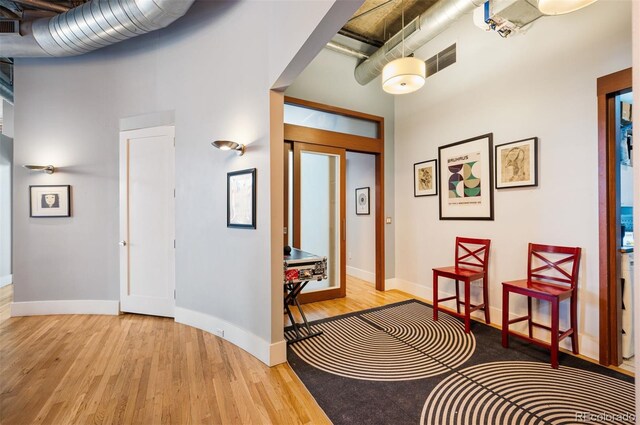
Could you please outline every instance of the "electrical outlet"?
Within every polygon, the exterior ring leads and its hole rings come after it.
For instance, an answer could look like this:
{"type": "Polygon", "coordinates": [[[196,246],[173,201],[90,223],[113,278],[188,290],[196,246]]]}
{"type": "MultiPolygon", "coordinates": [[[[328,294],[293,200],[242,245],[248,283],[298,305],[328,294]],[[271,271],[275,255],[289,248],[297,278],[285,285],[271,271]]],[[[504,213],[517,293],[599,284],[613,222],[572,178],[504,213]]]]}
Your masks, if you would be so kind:
{"type": "Polygon", "coordinates": [[[219,337],[224,338],[224,330],[219,328],[216,328],[214,332],[215,335],[219,337]]]}
{"type": "Polygon", "coordinates": [[[390,217],[386,217],[386,224],[391,224],[392,222],[392,218],[390,217]]]}

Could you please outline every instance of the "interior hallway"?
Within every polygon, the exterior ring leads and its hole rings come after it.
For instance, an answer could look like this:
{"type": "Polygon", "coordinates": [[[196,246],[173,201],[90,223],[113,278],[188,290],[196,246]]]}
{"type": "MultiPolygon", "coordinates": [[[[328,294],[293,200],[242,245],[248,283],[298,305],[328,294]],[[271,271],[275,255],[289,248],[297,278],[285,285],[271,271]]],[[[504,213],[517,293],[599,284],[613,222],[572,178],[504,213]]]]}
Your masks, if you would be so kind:
{"type": "MultiPolygon", "coordinates": [[[[165,424],[172,423],[234,424],[259,423],[331,423],[287,363],[270,368],[249,354],[224,340],[206,332],[176,323],[172,319],[128,314],[117,316],[64,315],[9,318],[9,304],[12,299],[12,285],[0,289],[0,422],[8,424],[117,423],[165,424]]],[[[305,309],[310,320],[322,318],[405,300],[411,297],[397,291],[377,293],[369,283],[349,278],[347,298],[310,304],[305,309]]]]}

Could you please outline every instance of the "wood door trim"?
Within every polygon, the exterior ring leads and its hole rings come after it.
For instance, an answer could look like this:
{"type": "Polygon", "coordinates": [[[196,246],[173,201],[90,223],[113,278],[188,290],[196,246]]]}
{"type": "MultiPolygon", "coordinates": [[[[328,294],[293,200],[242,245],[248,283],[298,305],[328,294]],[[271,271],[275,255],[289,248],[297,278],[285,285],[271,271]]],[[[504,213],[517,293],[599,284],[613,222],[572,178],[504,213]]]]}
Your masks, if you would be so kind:
{"type": "Polygon", "coordinates": [[[299,126],[291,124],[285,124],[284,127],[285,140],[323,146],[337,147],[356,152],[371,153],[381,153],[383,150],[383,140],[376,138],[372,138],[312,128],[299,126]]]}
{"type": "Polygon", "coordinates": [[[327,111],[365,119],[369,119],[378,123],[378,138],[370,138],[292,125],[284,123],[284,142],[309,143],[342,148],[348,151],[373,154],[376,158],[375,172],[376,214],[375,220],[376,238],[375,246],[376,262],[375,284],[376,290],[385,291],[385,216],[384,183],[384,118],[322,104],[289,97],[285,97],[285,103],[296,104],[319,110],[327,111]]]}
{"type": "Polygon", "coordinates": [[[375,236],[376,265],[375,270],[375,286],[377,291],[385,291],[385,263],[386,259],[385,254],[385,235],[384,186],[384,153],[381,153],[375,156],[375,167],[376,183],[374,188],[376,197],[375,202],[376,217],[375,222],[376,233],[375,236]]]}
{"type": "Polygon", "coordinates": [[[628,68],[602,77],[597,79],[597,96],[607,95],[628,89],[632,87],[632,68],[628,68]]]}
{"type": "Polygon", "coordinates": [[[288,245],[289,236],[292,230],[289,227],[289,207],[288,203],[289,197],[289,183],[288,179],[289,175],[289,154],[293,149],[292,142],[285,142],[283,152],[284,157],[283,166],[283,171],[284,195],[283,228],[287,229],[286,234],[283,234],[283,246],[288,245]]]}
{"type": "Polygon", "coordinates": [[[619,160],[615,140],[616,127],[607,125],[615,114],[615,95],[632,88],[632,68],[623,70],[601,77],[597,79],[598,129],[599,229],[599,305],[600,309],[599,338],[599,351],[600,363],[604,365],[619,364],[620,354],[618,347],[618,335],[621,324],[618,316],[620,301],[619,286],[617,282],[617,248],[620,242],[618,208],[619,195],[617,190],[616,163],[619,160]]]}

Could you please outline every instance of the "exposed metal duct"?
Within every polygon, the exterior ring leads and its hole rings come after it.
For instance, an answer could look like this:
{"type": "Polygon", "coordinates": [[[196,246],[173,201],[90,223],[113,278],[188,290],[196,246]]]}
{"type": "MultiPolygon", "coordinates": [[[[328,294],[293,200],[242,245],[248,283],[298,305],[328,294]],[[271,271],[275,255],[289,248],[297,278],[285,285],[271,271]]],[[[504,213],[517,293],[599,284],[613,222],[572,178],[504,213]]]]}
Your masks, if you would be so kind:
{"type": "Polygon", "coordinates": [[[344,45],[333,41],[329,41],[325,46],[330,50],[360,59],[366,59],[370,56],[360,51],[344,45]]]}
{"type": "Polygon", "coordinates": [[[21,30],[22,35],[0,35],[0,57],[25,57],[72,56],[87,53],[118,42],[165,27],[184,15],[195,0],[93,0],[80,6],[53,17],[35,20],[30,24],[23,24],[21,30]]]}
{"type": "MultiPolygon", "coordinates": [[[[485,3],[487,0],[440,0],[404,27],[404,51],[406,56],[411,54],[446,29],[460,17],[485,3]]],[[[384,66],[391,61],[402,57],[402,30],[387,41],[384,45],[359,65],[355,68],[355,78],[361,85],[365,85],[380,75],[384,66]]]]}

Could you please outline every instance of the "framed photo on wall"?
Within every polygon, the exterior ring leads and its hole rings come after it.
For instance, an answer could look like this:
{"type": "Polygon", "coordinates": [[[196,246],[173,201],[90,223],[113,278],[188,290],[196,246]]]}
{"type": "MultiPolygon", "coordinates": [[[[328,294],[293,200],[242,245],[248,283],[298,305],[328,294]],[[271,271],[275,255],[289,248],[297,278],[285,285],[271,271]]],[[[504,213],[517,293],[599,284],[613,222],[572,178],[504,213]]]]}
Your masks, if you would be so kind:
{"type": "Polygon", "coordinates": [[[256,178],[257,170],[254,168],[227,173],[227,227],[234,228],[247,228],[256,229],[256,178]]]}
{"type": "Polygon", "coordinates": [[[438,158],[440,165],[440,220],[494,220],[492,169],[493,134],[490,133],[439,147],[438,158]]]}
{"type": "Polygon", "coordinates": [[[30,217],[38,218],[51,217],[70,217],[70,185],[33,185],[29,186],[30,194],[30,217]]]}
{"type": "Polygon", "coordinates": [[[438,194],[437,161],[438,160],[434,159],[414,164],[414,197],[433,196],[438,194]]]}
{"type": "Polygon", "coordinates": [[[355,189],[356,201],[356,215],[370,215],[370,187],[364,187],[355,189]]]}
{"type": "Polygon", "coordinates": [[[537,186],[537,146],[538,138],[534,137],[495,146],[495,158],[496,164],[495,171],[496,189],[537,186]]]}

